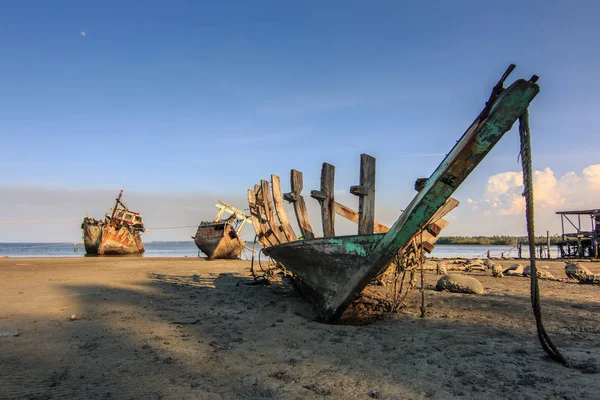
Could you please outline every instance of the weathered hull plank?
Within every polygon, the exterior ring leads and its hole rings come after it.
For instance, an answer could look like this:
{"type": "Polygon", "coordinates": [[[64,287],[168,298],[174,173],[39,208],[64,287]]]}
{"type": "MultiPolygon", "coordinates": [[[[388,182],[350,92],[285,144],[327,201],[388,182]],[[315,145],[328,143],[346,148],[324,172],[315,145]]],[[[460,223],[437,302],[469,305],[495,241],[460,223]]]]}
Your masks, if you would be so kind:
{"type": "Polygon", "coordinates": [[[283,198],[281,190],[280,178],[276,175],[271,175],[271,184],[275,210],[278,217],[281,223],[284,232],[288,241],[293,241],[298,239],[290,223],[286,212],[284,206],[283,198]]]}

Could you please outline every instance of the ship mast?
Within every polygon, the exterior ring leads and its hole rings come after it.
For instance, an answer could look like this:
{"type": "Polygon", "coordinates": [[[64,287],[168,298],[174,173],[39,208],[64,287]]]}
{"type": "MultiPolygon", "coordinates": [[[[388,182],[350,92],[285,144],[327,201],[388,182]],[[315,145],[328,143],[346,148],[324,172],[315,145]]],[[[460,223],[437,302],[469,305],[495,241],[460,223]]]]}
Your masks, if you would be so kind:
{"type": "Polygon", "coordinates": [[[123,189],[121,189],[117,198],[116,199],[116,203],[111,216],[111,220],[114,219],[115,216],[118,209],[118,205],[121,204],[122,204],[120,199],[121,199],[123,191],[123,189]]]}

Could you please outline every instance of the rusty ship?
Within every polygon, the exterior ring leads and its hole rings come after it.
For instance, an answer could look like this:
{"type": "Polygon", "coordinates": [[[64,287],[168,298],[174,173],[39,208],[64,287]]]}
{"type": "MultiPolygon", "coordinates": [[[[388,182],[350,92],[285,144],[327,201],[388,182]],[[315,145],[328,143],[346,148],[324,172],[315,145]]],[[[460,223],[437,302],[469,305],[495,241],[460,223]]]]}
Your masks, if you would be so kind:
{"type": "Polygon", "coordinates": [[[228,204],[221,200],[215,205],[218,209],[213,221],[204,221],[199,224],[196,234],[192,238],[199,249],[206,255],[208,260],[219,259],[238,259],[245,247],[245,241],[241,238],[240,234],[246,223],[250,221],[250,216],[245,214],[244,212],[228,204]],[[230,214],[229,217],[223,218],[225,213],[230,214]]]}
{"type": "Polygon", "coordinates": [[[122,200],[123,190],[121,190],[116,200],[115,206],[111,210],[111,214],[106,214],[104,220],[97,220],[88,215],[84,220],[81,226],[83,233],[83,241],[87,255],[112,255],[135,254],[143,253],[145,250],[140,235],[145,230],[141,214],[129,210],[122,200]]]}

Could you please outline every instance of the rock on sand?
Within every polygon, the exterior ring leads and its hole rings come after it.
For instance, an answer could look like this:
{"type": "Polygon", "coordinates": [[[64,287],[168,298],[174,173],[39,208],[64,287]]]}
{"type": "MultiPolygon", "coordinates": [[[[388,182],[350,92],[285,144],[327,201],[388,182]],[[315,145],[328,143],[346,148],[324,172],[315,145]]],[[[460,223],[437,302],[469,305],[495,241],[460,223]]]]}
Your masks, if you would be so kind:
{"type": "Polygon", "coordinates": [[[476,279],[472,277],[464,275],[458,274],[449,274],[440,278],[436,284],[436,288],[438,291],[442,291],[446,290],[451,292],[464,293],[482,294],[484,291],[482,284],[476,279]]]}

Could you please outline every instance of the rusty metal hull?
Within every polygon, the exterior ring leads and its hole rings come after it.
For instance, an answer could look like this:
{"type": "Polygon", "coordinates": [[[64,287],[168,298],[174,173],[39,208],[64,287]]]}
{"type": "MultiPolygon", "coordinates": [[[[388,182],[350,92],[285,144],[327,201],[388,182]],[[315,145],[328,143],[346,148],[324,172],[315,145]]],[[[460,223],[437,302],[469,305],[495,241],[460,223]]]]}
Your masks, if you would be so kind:
{"type": "Polygon", "coordinates": [[[323,320],[331,320],[340,316],[350,304],[375,277],[385,271],[400,249],[419,232],[443,205],[452,194],[515,122],[527,109],[530,103],[540,90],[534,82],[520,79],[506,89],[481,113],[430,177],[424,187],[412,201],[388,232],[384,235],[372,235],[370,240],[359,236],[327,237],[286,243],[264,249],[264,253],[282,264],[295,275],[303,287],[303,291],[314,304],[323,320]]]}
{"type": "Polygon", "coordinates": [[[84,244],[87,255],[114,255],[139,254],[145,251],[144,246],[139,233],[130,231],[126,226],[119,226],[113,223],[106,224],[102,223],[98,224],[93,224],[86,221],[82,224],[84,244]]]}
{"type": "Polygon", "coordinates": [[[229,222],[224,222],[209,222],[200,224],[194,237],[194,241],[196,245],[201,251],[207,255],[208,260],[219,259],[239,259],[246,243],[239,237],[235,230],[229,222]]]}

